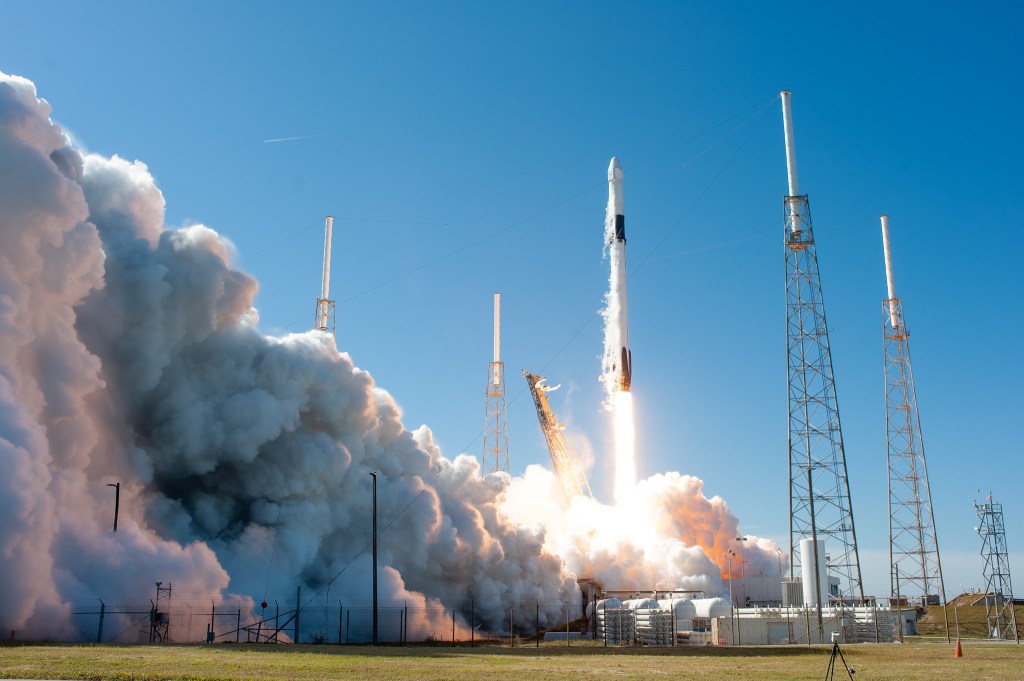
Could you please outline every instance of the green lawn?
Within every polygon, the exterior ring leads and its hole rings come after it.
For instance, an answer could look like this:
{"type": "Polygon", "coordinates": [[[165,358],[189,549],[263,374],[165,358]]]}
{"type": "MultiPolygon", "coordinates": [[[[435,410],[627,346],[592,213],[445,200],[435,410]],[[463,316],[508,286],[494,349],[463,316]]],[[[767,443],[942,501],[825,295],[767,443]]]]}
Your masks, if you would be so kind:
{"type": "MultiPolygon", "coordinates": [[[[0,676],[10,678],[93,679],[247,679],[276,680],[341,678],[366,679],[501,679],[562,681],[573,678],[602,679],[693,679],[698,680],[823,679],[831,650],[827,647],[790,646],[732,648],[620,649],[575,645],[571,648],[551,643],[539,647],[498,647],[474,648],[253,645],[169,645],[165,646],[0,644],[0,676]]],[[[1023,678],[1024,648],[1013,644],[970,643],[964,646],[964,658],[954,659],[952,647],[942,644],[866,644],[843,647],[847,662],[856,668],[855,680],[884,679],[919,681],[942,679],[998,680],[1023,678]]],[[[839,667],[835,678],[848,678],[839,667]]]]}

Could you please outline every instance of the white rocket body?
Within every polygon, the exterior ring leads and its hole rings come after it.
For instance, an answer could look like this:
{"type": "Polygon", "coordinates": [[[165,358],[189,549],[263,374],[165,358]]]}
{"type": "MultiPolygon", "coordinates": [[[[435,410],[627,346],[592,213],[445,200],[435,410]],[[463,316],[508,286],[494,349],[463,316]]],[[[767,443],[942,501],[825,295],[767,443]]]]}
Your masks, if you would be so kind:
{"type": "Polygon", "coordinates": [[[609,196],[606,214],[605,237],[611,267],[607,333],[606,350],[615,377],[616,387],[619,391],[630,392],[631,380],[631,358],[628,335],[628,306],[626,260],[625,250],[626,244],[624,216],[623,183],[623,172],[617,158],[613,157],[608,168],[609,196]]]}

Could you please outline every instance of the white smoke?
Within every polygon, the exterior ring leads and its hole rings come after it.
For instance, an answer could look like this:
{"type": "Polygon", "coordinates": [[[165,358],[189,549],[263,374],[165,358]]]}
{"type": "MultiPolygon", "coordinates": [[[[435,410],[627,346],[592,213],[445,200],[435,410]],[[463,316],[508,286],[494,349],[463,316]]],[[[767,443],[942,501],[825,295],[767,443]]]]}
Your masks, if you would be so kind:
{"type": "MultiPolygon", "coordinates": [[[[560,488],[555,474],[539,466],[530,466],[523,477],[514,479],[505,494],[504,509],[515,522],[544,529],[547,550],[563,557],[569,569],[576,574],[593,578],[609,589],[683,589],[704,591],[708,597],[723,595],[727,590],[723,584],[728,550],[737,551],[738,522],[720,497],[705,498],[701,479],[676,473],[658,474],[639,482],[627,499],[610,506],[588,497],[576,496],[566,510],[561,502],[560,488]]],[[[749,536],[744,544],[742,557],[750,574],[776,575],[779,569],[777,546],[768,539],[749,536]]]]}
{"type": "MultiPolygon", "coordinates": [[[[443,458],[425,427],[408,432],[395,401],[318,331],[275,338],[260,333],[252,303],[258,284],[230,266],[230,243],[202,224],[170,229],[163,223],[164,201],[144,163],[80,154],[50,119],[50,108],[28,80],[0,74],[0,464],[5,472],[0,485],[0,572],[0,629],[28,637],[77,638],[69,616],[71,602],[102,598],[122,601],[149,597],[154,580],[173,583],[176,595],[220,599],[226,594],[289,593],[298,583],[316,589],[334,579],[332,594],[348,603],[366,603],[370,559],[356,556],[370,540],[371,470],[379,473],[381,600],[459,607],[469,599],[498,604],[529,600],[575,602],[575,583],[560,559],[542,550],[543,536],[511,524],[498,510],[497,499],[509,480],[501,475],[482,479],[474,458],[443,458]],[[112,492],[107,483],[122,482],[119,531],[111,532],[112,492]]],[[[410,622],[410,636],[424,636],[431,622],[410,622]]],[[[561,605],[541,614],[541,624],[562,618],[561,605]]]]}
{"type": "MultiPolygon", "coordinates": [[[[549,501],[561,496],[552,474],[535,467],[516,480],[499,473],[482,478],[474,457],[444,458],[426,426],[407,431],[396,402],[319,331],[273,338],[260,332],[253,302],[258,283],[231,266],[231,244],[206,225],[167,228],[163,197],[144,163],[80,153],[50,118],[51,110],[30,81],[0,73],[0,470],[0,631],[16,630],[19,637],[81,638],[71,613],[74,602],[149,599],[155,580],[173,584],[176,598],[234,600],[241,609],[266,594],[293,594],[297,584],[314,591],[330,585],[332,600],[367,605],[370,576],[371,470],[378,473],[380,588],[382,603],[406,603],[417,612],[409,624],[410,640],[451,625],[417,606],[461,609],[471,599],[479,604],[540,603],[540,626],[563,621],[565,603],[578,604],[574,576],[598,576],[609,582],[720,590],[724,550],[737,525],[720,498],[705,499],[699,480],[674,474],[642,480],[628,506],[613,508],[578,498],[567,511],[549,501]],[[122,483],[119,528],[111,532],[113,481],[122,483]]],[[[508,615],[478,610],[475,621],[500,630],[508,615]]],[[[768,546],[751,559],[775,565],[768,546]]],[[[515,612],[531,626],[534,612],[515,612]]]]}

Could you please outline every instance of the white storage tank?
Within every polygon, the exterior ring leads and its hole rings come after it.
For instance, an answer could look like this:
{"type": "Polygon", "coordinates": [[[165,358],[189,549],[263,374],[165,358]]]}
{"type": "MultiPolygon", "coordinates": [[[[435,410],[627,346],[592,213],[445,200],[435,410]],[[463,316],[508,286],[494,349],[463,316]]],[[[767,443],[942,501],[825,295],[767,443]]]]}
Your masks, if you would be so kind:
{"type": "MultiPolygon", "coordinates": [[[[602,614],[606,608],[609,609],[616,609],[625,607],[623,601],[615,598],[597,600],[596,607],[598,614],[602,614]]],[[[595,607],[594,603],[588,603],[585,615],[588,617],[593,616],[595,607]]]]}
{"type": "Polygon", "coordinates": [[[693,619],[696,615],[696,608],[692,599],[687,598],[683,599],[663,599],[659,602],[661,607],[674,613],[676,631],[691,631],[693,628],[693,619]]]}
{"type": "Polygon", "coordinates": [[[705,599],[695,599],[693,603],[695,610],[695,617],[700,617],[712,619],[719,617],[726,617],[732,615],[732,608],[727,599],[721,598],[707,598],[705,599]]]}
{"type": "Polygon", "coordinates": [[[800,540],[799,546],[801,557],[801,575],[803,591],[804,605],[811,606],[819,604],[826,606],[829,601],[828,597],[829,581],[825,556],[825,542],[821,539],[817,539],[818,573],[819,596],[815,596],[816,584],[814,567],[815,563],[815,540],[808,538],[800,540]]]}

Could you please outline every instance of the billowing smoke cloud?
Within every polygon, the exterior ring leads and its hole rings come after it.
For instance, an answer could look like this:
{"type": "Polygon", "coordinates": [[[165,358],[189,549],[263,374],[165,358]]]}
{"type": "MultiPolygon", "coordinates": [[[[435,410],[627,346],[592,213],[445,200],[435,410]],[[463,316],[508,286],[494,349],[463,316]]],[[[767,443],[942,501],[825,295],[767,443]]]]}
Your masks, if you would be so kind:
{"type": "MultiPolygon", "coordinates": [[[[722,546],[737,526],[720,499],[704,499],[699,480],[673,474],[642,481],[630,506],[614,509],[580,498],[567,510],[547,506],[561,495],[552,474],[532,467],[521,480],[498,474],[482,478],[474,457],[442,457],[428,428],[405,429],[397,403],[325,335],[314,331],[273,338],[260,332],[253,302],[258,283],[231,266],[231,244],[202,224],[170,229],[164,223],[164,199],[144,163],[79,153],[50,117],[51,110],[30,81],[0,73],[0,470],[0,631],[17,630],[19,637],[81,638],[71,615],[72,603],[148,599],[157,580],[173,584],[176,598],[235,599],[240,608],[267,594],[293,593],[297,584],[315,590],[330,584],[332,599],[366,605],[370,571],[371,471],[378,472],[381,600],[459,609],[471,599],[480,604],[541,603],[540,626],[562,621],[565,603],[578,603],[574,575],[597,576],[611,582],[721,590],[722,546]],[[113,481],[122,483],[119,529],[111,532],[113,481]]],[[[422,637],[442,624],[425,615],[410,622],[409,638],[422,637]]],[[[476,621],[498,630],[505,625],[478,611],[476,621]]]]}
{"type": "MultiPolygon", "coordinates": [[[[610,589],[682,589],[703,591],[709,596],[723,595],[727,550],[737,551],[738,522],[720,497],[705,498],[701,479],[676,473],[659,474],[640,481],[625,500],[609,506],[589,497],[575,497],[567,510],[562,507],[557,479],[553,473],[538,466],[530,466],[522,478],[513,479],[506,495],[505,510],[516,522],[544,529],[547,549],[565,559],[568,568],[577,574],[589,576],[610,589]]],[[[776,545],[769,540],[751,536],[744,543],[742,558],[751,574],[778,575],[780,563],[776,545]]]]}
{"type": "Polygon", "coordinates": [[[0,480],[0,628],[28,636],[76,637],[68,603],[90,599],[135,600],[149,596],[154,580],[174,583],[175,595],[216,599],[228,594],[288,593],[299,583],[315,589],[335,578],[332,594],[350,603],[365,603],[371,561],[357,556],[370,540],[370,470],[379,473],[379,517],[387,529],[380,542],[381,598],[459,607],[464,602],[575,601],[575,583],[560,559],[542,550],[543,535],[508,522],[496,504],[509,478],[495,475],[482,480],[474,458],[442,458],[427,429],[405,430],[398,405],[323,334],[312,332],[276,338],[259,333],[253,303],[257,282],[230,266],[230,243],[202,224],[169,230],[163,223],[164,201],[144,163],[79,154],[50,118],[50,108],[26,79],[0,74],[0,463],[5,473],[0,480]],[[122,482],[119,530],[111,533],[112,492],[107,482],[122,482]]]}

